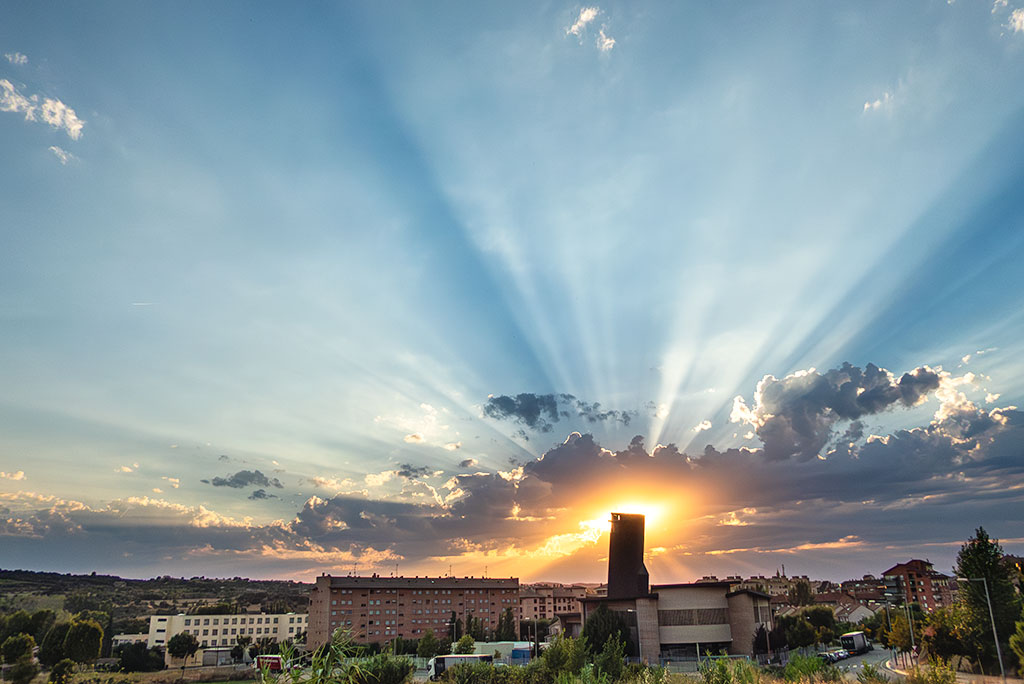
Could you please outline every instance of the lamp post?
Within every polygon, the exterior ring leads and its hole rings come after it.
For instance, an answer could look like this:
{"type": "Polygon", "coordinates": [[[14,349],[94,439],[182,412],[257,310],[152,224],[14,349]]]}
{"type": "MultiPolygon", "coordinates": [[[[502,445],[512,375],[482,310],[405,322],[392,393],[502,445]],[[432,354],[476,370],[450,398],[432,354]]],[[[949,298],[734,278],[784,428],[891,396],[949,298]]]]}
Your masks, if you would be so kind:
{"type": "Polygon", "coordinates": [[[996,629],[996,624],[994,618],[994,614],[991,602],[986,577],[976,578],[965,578],[957,577],[956,581],[981,581],[984,587],[987,605],[989,611],[994,640],[1002,678],[1005,683],[1006,676],[1002,660],[1001,650],[996,629]]]}

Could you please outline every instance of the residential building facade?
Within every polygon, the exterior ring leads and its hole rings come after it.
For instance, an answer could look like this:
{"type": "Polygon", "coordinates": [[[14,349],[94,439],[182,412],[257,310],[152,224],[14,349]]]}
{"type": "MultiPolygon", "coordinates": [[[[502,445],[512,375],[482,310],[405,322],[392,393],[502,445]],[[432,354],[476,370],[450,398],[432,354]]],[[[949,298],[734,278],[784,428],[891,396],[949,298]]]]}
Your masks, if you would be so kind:
{"type": "Polygon", "coordinates": [[[932,564],[925,560],[914,559],[904,563],[896,565],[883,573],[886,600],[896,604],[917,603],[927,613],[953,604],[956,582],[951,577],[935,571],[932,564]]]}
{"type": "Polygon", "coordinates": [[[587,588],[581,585],[565,585],[553,583],[536,583],[521,586],[520,591],[521,620],[552,619],[561,614],[579,613],[581,609],[581,600],[587,597],[587,588]]]}
{"type": "Polygon", "coordinates": [[[148,648],[157,647],[165,648],[168,640],[175,635],[184,632],[192,634],[199,641],[201,649],[234,646],[239,636],[248,636],[255,642],[268,637],[280,642],[294,638],[307,629],[307,614],[286,613],[277,614],[159,615],[151,616],[147,644],[148,648]]]}
{"type": "Polygon", "coordinates": [[[346,629],[355,641],[362,643],[387,641],[396,638],[419,639],[428,629],[440,636],[453,634],[452,615],[464,625],[477,617],[485,630],[496,630],[501,612],[510,608],[516,624],[520,611],[520,586],[517,578],[431,577],[369,577],[355,576],[339,577],[320,575],[311,594],[308,642],[313,648],[326,643],[337,629],[346,629]]]}

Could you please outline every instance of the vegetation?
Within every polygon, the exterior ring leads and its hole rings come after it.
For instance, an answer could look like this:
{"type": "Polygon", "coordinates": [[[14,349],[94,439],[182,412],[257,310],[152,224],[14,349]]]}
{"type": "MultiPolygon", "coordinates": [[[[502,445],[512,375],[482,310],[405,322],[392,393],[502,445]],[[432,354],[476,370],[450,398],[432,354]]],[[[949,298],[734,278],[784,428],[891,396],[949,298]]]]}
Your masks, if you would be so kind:
{"type": "Polygon", "coordinates": [[[66,657],[78,663],[89,663],[100,657],[104,634],[102,629],[98,623],[92,620],[77,620],[72,622],[66,634],[63,645],[63,650],[66,657]]]}
{"type": "Polygon", "coordinates": [[[150,672],[164,669],[164,658],[162,653],[158,648],[149,649],[144,641],[122,645],[118,650],[118,669],[123,672],[150,672]]]}
{"type": "Polygon", "coordinates": [[[171,637],[167,642],[167,651],[173,658],[185,659],[194,655],[199,650],[199,643],[195,636],[188,632],[182,632],[171,637]]]}
{"type": "Polygon", "coordinates": [[[51,684],[69,684],[70,680],[76,669],[77,665],[73,660],[65,658],[56,663],[51,670],[48,680],[51,684]]]}
{"type": "Polygon", "coordinates": [[[452,652],[455,654],[473,654],[475,647],[475,640],[470,634],[464,634],[454,646],[452,652]]]}
{"type": "Polygon", "coordinates": [[[419,658],[431,658],[440,653],[440,643],[432,630],[428,629],[421,638],[418,643],[416,653],[419,658]]]}
{"type": "Polygon", "coordinates": [[[632,641],[626,621],[621,613],[609,610],[603,603],[588,616],[580,636],[586,639],[592,655],[602,651],[610,638],[614,638],[623,644],[627,651],[631,651],[632,641]]]}
{"type": "Polygon", "coordinates": [[[925,667],[916,666],[907,673],[905,680],[905,684],[956,684],[956,674],[950,666],[937,660],[933,660],[925,667]]]}
{"type": "Polygon", "coordinates": [[[20,659],[26,657],[31,657],[35,646],[35,641],[32,636],[23,633],[10,636],[0,644],[0,653],[3,657],[3,662],[9,664],[14,664],[20,659]]]}

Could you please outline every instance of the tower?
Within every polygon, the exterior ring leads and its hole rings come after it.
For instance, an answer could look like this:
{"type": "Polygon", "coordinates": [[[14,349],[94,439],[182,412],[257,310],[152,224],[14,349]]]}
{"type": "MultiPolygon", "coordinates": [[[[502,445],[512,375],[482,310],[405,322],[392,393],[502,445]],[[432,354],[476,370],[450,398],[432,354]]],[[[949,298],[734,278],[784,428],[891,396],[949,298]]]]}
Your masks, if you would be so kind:
{"type": "Polygon", "coordinates": [[[641,514],[612,513],[611,514],[611,528],[609,546],[608,573],[608,599],[625,599],[641,597],[649,595],[649,574],[643,562],[645,517],[641,514]]]}

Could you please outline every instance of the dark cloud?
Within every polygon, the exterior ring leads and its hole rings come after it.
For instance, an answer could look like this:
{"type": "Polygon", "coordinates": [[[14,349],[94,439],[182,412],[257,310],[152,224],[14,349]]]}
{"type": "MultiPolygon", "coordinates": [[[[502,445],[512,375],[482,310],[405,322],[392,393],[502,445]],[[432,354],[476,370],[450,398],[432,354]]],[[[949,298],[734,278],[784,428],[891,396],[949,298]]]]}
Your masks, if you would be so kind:
{"type": "MultiPolygon", "coordinates": [[[[897,382],[889,371],[869,363],[863,370],[846,362],[840,368],[821,373],[814,371],[797,373],[780,379],[767,375],[758,385],[758,402],[745,416],[764,445],[764,456],[770,460],[781,460],[793,457],[806,461],[821,454],[829,441],[835,424],[844,420],[855,421],[863,416],[880,413],[897,405],[914,406],[939,386],[940,375],[926,366],[905,373],[897,382]]],[[[739,407],[747,409],[741,398],[737,397],[736,402],[739,407]]]]}
{"type": "Polygon", "coordinates": [[[410,464],[401,464],[399,468],[394,472],[398,476],[407,479],[412,480],[430,475],[433,471],[432,469],[426,466],[421,466],[417,467],[410,464]]]}
{"type": "Polygon", "coordinates": [[[279,498],[277,496],[272,494],[268,494],[265,489],[255,489],[247,498],[251,500],[263,500],[275,498],[279,498]]]}
{"type": "MultiPolygon", "coordinates": [[[[514,397],[505,395],[490,396],[483,408],[484,415],[499,420],[510,420],[524,425],[540,432],[551,432],[553,425],[563,419],[568,420],[579,418],[589,423],[608,422],[619,422],[627,427],[636,412],[609,409],[603,411],[599,402],[589,403],[581,400],[570,394],[544,394],[522,393],[514,397]]],[[[521,436],[528,441],[526,433],[520,430],[521,436]]]]}
{"type": "Polygon", "coordinates": [[[242,470],[226,477],[215,477],[208,481],[203,479],[202,481],[217,487],[244,488],[252,486],[283,488],[283,484],[276,478],[269,478],[259,470],[242,470]]]}
{"type": "Polygon", "coordinates": [[[223,454],[218,457],[218,461],[225,462],[229,461],[232,459],[228,456],[223,454]]]}
{"type": "Polygon", "coordinates": [[[476,466],[478,462],[475,458],[467,458],[460,462],[459,465],[460,468],[468,468],[476,466]]]}

